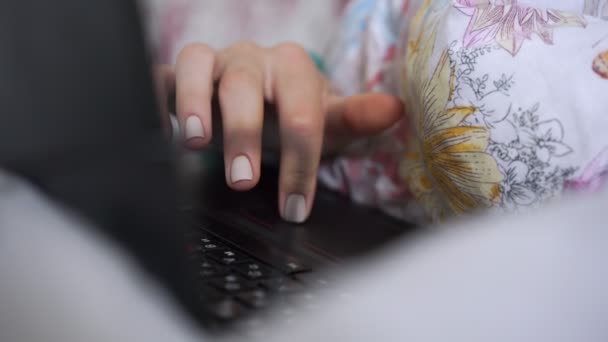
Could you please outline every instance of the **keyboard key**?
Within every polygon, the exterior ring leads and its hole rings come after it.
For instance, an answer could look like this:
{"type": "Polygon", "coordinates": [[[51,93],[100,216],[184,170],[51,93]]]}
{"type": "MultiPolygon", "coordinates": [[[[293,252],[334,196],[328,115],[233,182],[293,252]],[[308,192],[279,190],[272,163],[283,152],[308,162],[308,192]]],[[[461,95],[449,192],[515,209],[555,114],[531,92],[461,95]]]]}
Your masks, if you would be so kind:
{"type": "Polygon", "coordinates": [[[188,246],[187,245],[187,250],[190,254],[191,256],[195,257],[199,257],[209,251],[220,250],[224,249],[217,245],[213,244],[212,243],[203,245],[199,243],[195,243],[188,246]]]}
{"type": "Polygon", "coordinates": [[[269,296],[267,292],[259,288],[237,294],[237,298],[249,306],[257,309],[267,307],[269,303],[269,296]]]}
{"type": "Polygon", "coordinates": [[[256,262],[249,262],[251,263],[246,263],[235,265],[234,268],[240,274],[249,279],[254,280],[263,279],[271,277],[277,274],[276,272],[264,265],[260,263],[256,262]]]}
{"type": "Polygon", "coordinates": [[[219,276],[225,274],[222,272],[218,272],[217,270],[213,269],[202,269],[199,271],[199,275],[204,278],[207,279],[219,276]]]}
{"type": "Polygon", "coordinates": [[[324,276],[314,272],[310,272],[306,273],[301,273],[296,275],[295,278],[299,281],[303,283],[307,286],[317,288],[321,287],[325,287],[332,283],[330,279],[324,276]]]}
{"type": "Polygon", "coordinates": [[[202,258],[199,265],[201,269],[216,268],[221,267],[219,266],[224,267],[224,265],[219,263],[216,261],[212,259],[208,258],[202,258]]]}
{"type": "Polygon", "coordinates": [[[304,286],[299,282],[290,278],[286,277],[275,278],[267,279],[259,281],[259,284],[271,291],[275,292],[284,293],[292,293],[300,291],[304,289],[304,286]]]}
{"type": "Polygon", "coordinates": [[[229,265],[242,263],[253,262],[253,260],[242,254],[238,252],[231,250],[215,250],[213,251],[209,251],[206,255],[226,265],[229,265]]]}
{"type": "Polygon", "coordinates": [[[206,306],[207,310],[215,317],[223,320],[230,320],[235,319],[243,315],[247,312],[247,309],[237,301],[231,298],[226,298],[214,302],[208,303],[206,306]]]}
{"type": "Polygon", "coordinates": [[[226,249],[226,246],[220,242],[215,239],[206,236],[203,237],[198,240],[200,244],[203,252],[206,252],[216,250],[222,250],[226,249]]]}
{"type": "Polygon", "coordinates": [[[296,293],[292,295],[286,296],[285,299],[287,303],[294,306],[294,307],[303,308],[307,310],[314,310],[320,308],[320,302],[318,297],[314,293],[308,292],[299,292],[301,293],[296,293]]]}
{"type": "Polygon", "coordinates": [[[233,274],[229,274],[222,277],[210,280],[209,284],[217,288],[230,293],[235,293],[248,290],[255,288],[255,284],[250,282],[243,278],[237,275],[233,274]]]}
{"type": "Polygon", "coordinates": [[[219,276],[224,275],[230,270],[223,265],[216,262],[210,259],[203,259],[199,265],[199,275],[204,278],[210,278],[219,276]]]}
{"type": "Polygon", "coordinates": [[[304,272],[308,272],[313,271],[311,267],[295,259],[295,258],[290,257],[283,260],[269,260],[268,262],[274,267],[275,267],[283,273],[291,275],[304,272]]]}
{"type": "Polygon", "coordinates": [[[202,247],[203,252],[206,252],[216,250],[220,250],[224,249],[219,245],[214,243],[205,243],[207,244],[203,244],[202,247]]]}

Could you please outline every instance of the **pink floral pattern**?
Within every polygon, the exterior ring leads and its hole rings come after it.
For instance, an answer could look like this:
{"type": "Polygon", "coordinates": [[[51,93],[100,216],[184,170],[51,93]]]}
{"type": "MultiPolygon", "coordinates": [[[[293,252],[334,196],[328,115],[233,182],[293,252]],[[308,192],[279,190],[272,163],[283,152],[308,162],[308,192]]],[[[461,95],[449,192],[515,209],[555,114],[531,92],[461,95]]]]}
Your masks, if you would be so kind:
{"type": "Polygon", "coordinates": [[[571,180],[566,183],[566,188],[570,190],[589,192],[595,192],[600,189],[603,184],[605,184],[608,179],[608,147],[606,147],[590,164],[586,166],[581,175],[575,179],[571,180]]]}
{"type": "Polygon", "coordinates": [[[156,44],[158,60],[164,63],[172,63],[183,46],[191,42],[204,42],[217,49],[223,48],[242,40],[251,40],[263,45],[272,45],[284,41],[294,41],[317,53],[322,52],[332,32],[336,27],[337,20],[341,14],[347,0],[269,0],[259,1],[225,0],[145,0],[158,8],[151,12],[155,14],[151,24],[160,31],[156,44]]]}
{"type": "Polygon", "coordinates": [[[558,27],[566,26],[585,27],[586,23],[585,19],[581,16],[550,9],[540,9],[519,4],[517,0],[457,0],[456,7],[463,13],[471,17],[469,24],[464,35],[464,45],[468,48],[489,43],[495,41],[503,48],[513,55],[517,55],[525,40],[531,40],[533,35],[537,35],[546,44],[553,44],[553,30],[558,27]]]}

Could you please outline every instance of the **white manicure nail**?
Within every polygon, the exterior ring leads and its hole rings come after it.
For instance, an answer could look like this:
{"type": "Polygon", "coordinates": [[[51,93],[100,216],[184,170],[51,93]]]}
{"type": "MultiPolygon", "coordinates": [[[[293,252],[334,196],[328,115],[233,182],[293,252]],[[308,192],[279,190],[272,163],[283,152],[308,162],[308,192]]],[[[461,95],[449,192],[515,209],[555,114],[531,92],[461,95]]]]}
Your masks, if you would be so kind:
{"type": "Polygon", "coordinates": [[[185,133],[186,139],[197,138],[204,138],[205,135],[202,123],[199,117],[195,115],[192,115],[187,118],[185,128],[185,133]]]}
{"type": "Polygon", "coordinates": [[[245,180],[253,180],[253,170],[248,158],[242,155],[241,155],[234,158],[232,162],[231,169],[231,179],[232,183],[234,183],[245,180]]]}
{"type": "Polygon", "coordinates": [[[306,204],[306,200],[304,196],[300,194],[292,194],[288,196],[286,201],[283,213],[283,218],[287,221],[298,223],[301,223],[305,221],[307,214],[306,204]]]}

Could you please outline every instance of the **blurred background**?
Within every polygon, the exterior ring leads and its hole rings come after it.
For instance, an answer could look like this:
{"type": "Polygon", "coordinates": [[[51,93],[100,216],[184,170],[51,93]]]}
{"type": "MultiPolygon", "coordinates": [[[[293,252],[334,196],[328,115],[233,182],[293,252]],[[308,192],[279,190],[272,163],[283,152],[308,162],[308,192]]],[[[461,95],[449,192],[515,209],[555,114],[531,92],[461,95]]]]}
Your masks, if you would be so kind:
{"type": "Polygon", "coordinates": [[[322,53],[329,40],[340,15],[348,0],[141,0],[147,12],[148,24],[158,62],[173,63],[178,52],[188,42],[204,42],[219,49],[241,40],[252,40],[263,45],[272,45],[285,40],[298,42],[308,49],[317,53],[322,53]]]}

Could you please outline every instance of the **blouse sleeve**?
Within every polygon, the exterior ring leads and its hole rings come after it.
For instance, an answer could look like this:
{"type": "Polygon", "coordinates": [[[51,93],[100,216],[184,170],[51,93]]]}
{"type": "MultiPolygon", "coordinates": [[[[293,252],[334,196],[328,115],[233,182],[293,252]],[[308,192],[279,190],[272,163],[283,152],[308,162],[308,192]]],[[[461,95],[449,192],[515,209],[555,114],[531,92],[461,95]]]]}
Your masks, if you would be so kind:
{"type": "MultiPolygon", "coordinates": [[[[381,92],[398,95],[397,74],[394,69],[401,32],[413,1],[408,0],[357,0],[351,2],[346,9],[339,29],[326,56],[327,74],[337,92],[343,95],[351,95],[362,92],[381,92]]],[[[403,150],[402,145],[406,122],[403,120],[379,136],[352,144],[345,154],[322,165],[320,173],[320,181],[331,188],[346,193],[356,202],[380,208],[391,215],[400,218],[412,218],[412,205],[408,191],[398,174],[399,159],[403,150]]]]}

